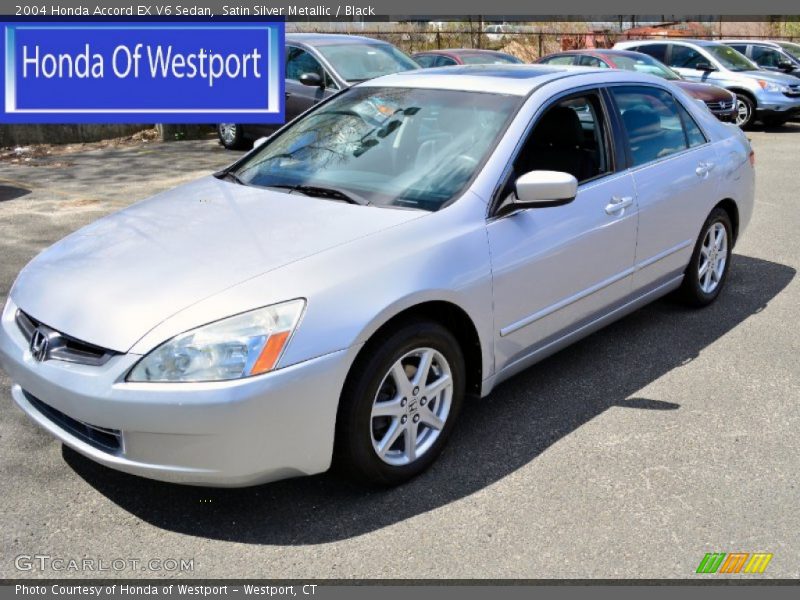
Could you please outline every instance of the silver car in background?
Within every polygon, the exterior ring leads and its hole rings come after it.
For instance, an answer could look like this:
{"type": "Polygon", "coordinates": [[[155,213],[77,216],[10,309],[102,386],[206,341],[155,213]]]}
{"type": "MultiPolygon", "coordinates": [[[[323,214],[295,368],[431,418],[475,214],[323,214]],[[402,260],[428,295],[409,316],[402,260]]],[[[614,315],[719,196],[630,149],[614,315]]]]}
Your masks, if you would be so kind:
{"type": "Polygon", "coordinates": [[[494,65],[453,67],[386,76],[354,87],[320,104],[225,170],[152,197],[83,228],[38,255],[20,272],[1,315],[0,360],[13,381],[13,400],[32,419],[70,447],[106,466],[146,477],[198,485],[240,486],[325,471],[333,462],[362,480],[387,485],[400,483],[427,468],[443,448],[467,396],[487,396],[499,382],[608,323],[673,290],[695,307],[712,303],[725,285],[734,245],[752,216],[754,191],[753,155],[746,137],[663,79],[628,71],[494,65]]]}
{"type": "Polygon", "coordinates": [[[790,75],[761,69],[745,56],[731,47],[718,42],[701,40],[641,40],[618,42],[613,48],[638,51],[650,55],[672,68],[687,80],[712,84],[728,89],[737,95],[738,114],[735,123],[741,127],[746,127],[758,120],[769,126],[780,126],[800,112],[800,80],[790,75]]]}

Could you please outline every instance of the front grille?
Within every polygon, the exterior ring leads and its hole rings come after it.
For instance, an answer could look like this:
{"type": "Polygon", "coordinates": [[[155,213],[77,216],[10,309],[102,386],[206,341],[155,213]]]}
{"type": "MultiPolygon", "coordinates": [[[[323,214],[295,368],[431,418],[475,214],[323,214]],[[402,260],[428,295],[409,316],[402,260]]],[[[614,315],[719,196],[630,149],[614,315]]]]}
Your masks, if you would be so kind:
{"type": "Polygon", "coordinates": [[[800,84],[792,84],[788,86],[788,90],[783,92],[785,96],[792,97],[800,97],[800,84]]]}
{"type": "Polygon", "coordinates": [[[41,414],[60,427],[79,439],[96,448],[109,453],[117,453],[123,448],[120,430],[101,427],[77,420],[48,405],[37,398],[23,391],[25,397],[41,414]]]}
{"type": "Polygon", "coordinates": [[[720,102],[706,102],[706,106],[712,111],[717,111],[715,112],[732,110],[734,105],[734,101],[722,101],[720,102]]]}
{"type": "Polygon", "coordinates": [[[16,321],[19,328],[26,340],[30,344],[34,334],[38,329],[47,339],[46,353],[38,359],[43,360],[51,359],[93,366],[101,366],[118,353],[76,339],[56,331],[33,318],[19,309],[16,314],[16,321]]]}

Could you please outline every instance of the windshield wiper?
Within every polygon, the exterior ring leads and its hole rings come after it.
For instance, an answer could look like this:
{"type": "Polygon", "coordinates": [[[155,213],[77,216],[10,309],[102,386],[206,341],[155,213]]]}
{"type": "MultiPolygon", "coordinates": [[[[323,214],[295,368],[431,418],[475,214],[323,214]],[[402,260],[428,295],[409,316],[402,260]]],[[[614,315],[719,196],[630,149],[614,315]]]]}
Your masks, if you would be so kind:
{"type": "Polygon", "coordinates": [[[240,185],[246,186],[248,184],[232,171],[225,171],[214,175],[219,179],[224,180],[228,180],[240,185]]]}
{"type": "Polygon", "coordinates": [[[359,196],[354,195],[337,188],[299,184],[292,185],[286,184],[264,186],[274,188],[287,189],[291,191],[296,191],[308,196],[327,198],[344,201],[351,204],[360,205],[369,205],[369,201],[359,196]]]}

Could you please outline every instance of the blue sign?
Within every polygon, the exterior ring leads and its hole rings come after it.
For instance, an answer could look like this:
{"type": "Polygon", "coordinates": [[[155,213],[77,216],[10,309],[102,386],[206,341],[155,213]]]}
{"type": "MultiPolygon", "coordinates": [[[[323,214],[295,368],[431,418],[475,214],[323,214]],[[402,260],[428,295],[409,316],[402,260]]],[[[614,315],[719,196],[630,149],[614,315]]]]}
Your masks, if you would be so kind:
{"type": "Polygon", "coordinates": [[[283,22],[215,23],[182,22],[72,23],[15,23],[2,24],[4,34],[0,62],[3,66],[1,123],[22,123],[157,122],[164,123],[282,123],[284,119],[284,28],[283,22]]]}

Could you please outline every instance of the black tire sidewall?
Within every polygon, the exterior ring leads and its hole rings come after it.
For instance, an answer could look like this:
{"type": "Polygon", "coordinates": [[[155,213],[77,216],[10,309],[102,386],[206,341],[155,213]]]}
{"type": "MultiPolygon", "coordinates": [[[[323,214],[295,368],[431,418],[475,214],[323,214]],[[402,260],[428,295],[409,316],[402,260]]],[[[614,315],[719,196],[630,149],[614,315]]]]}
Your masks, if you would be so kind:
{"type": "Polygon", "coordinates": [[[456,339],[449,330],[432,321],[413,321],[405,324],[383,339],[376,339],[363,351],[353,367],[343,390],[337,422],[337,433],[335,459],[338,466],[357,479],[379,485],[397,485],[417,475],[429,467],[440,454],[450,435],[461,409],[465,392],[465,367],[463,353],[456,339]],[[371,415],[374,397],[385,376],[393,364],[406,353],[421,347],[430,347],[440,352],[449,364],[453,381],[453,391],[450,410],[444,427],[431,448],[421,457],[409,465],[395,466],[383,462],[375,452],[372,443],[371,415]]]}
{"type": "Polygon", "coordinates": [[[721,292],[727,280],[730,269],[733,245],[732,224],[728,214],[724,209],[716,208],[711,213],[703,225],[695,246],[691,259],[684,276],[683,289],[685,298],[696,306],[704,306],[713,302],[721,292]],[[698,272],[702,244],[710,227],[717,222],[721,223],[725,227],[727,238],[727,245],[725,269],[722,277],[715,289],[709,293],[704,292],[701,287],[698,272]]]}

